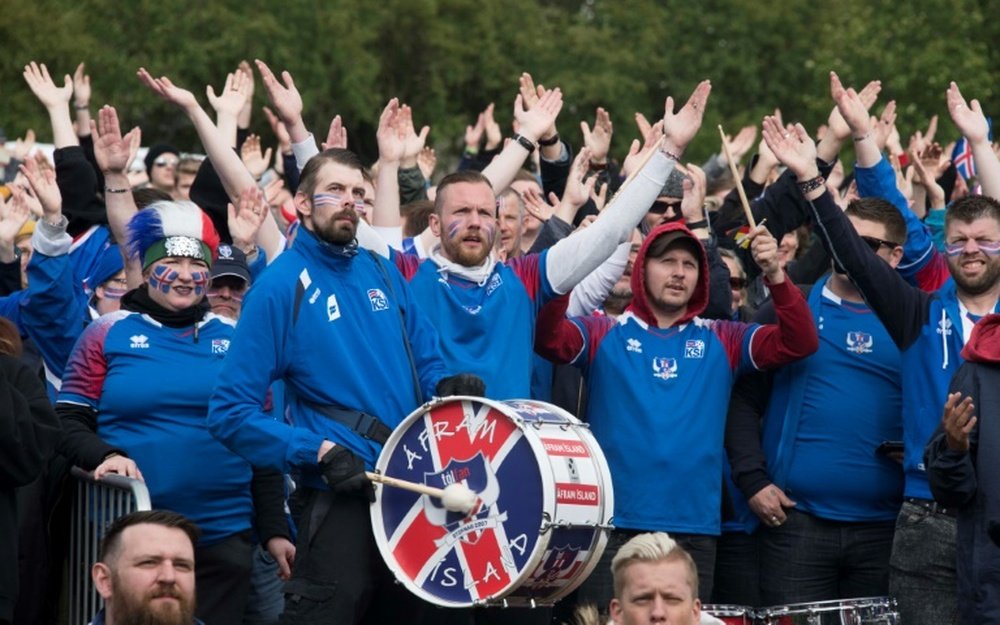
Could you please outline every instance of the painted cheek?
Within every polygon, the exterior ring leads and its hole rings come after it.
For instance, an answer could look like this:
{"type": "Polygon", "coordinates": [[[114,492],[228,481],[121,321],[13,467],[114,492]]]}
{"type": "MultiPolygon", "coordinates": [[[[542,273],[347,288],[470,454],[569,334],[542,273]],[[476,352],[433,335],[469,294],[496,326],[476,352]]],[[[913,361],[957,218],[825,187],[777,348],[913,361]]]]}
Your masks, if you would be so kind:
{"type": "Polygon", "coordinates": [[[333,206],[335,207],[341,205],[343,201],[343,196],[338,194],[324,193],[314,194],[312,198],[313,204],[314,207],[329,206],[333,206]]]}
{"type": "Polygon", "coordinates": [[[486,237],[488,241],[492,241],[495,233],[496,229],[495,223],[491,221],[486,221],[483,225],[483,229],[485,233],[486,237]]]}
{"type": "Polygon", "coordinates": [[[172,285],[179,276],[179,272],[161,264],[154,269],[148,281],[151,288],[158,290],[164,294],[168,293],[172,285]]]}
{"type": "Polygon", "coordinates": [[[126,291],[125,289],[121,289],[105,287],[104,290],[104,298],[112,300],[119,300],[125,295],[126,291]]]}
{"type": "Polygon", "coordinates": [[[453,239],[457,238],[459,231],[461,230],[462,224],[460,220],[454,220],[447,225],[447,233],[449,238],[453,239]]]}
{"type": "Polygon", "coordinates": [[[196,271],[192,273],[192,279],[194,283],[194,291],[196,295],[201,295],[206,292],[209,276],[208,272],[196,271]]]}

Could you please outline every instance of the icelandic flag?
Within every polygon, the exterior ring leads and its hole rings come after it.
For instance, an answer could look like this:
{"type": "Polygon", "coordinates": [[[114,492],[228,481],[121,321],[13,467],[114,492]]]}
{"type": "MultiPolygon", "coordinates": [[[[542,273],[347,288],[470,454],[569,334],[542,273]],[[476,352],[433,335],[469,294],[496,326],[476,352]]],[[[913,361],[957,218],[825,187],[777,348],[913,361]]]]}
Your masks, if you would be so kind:
{"type": "MultiPolygon", "coordinates": [[[[951,159],[958,173],[967,181],[977,175],[972,150],[970,145],[966,138],[962,137],[957,141],[952,153],[951,159]]],[[[992,118],[987,116],[988,129],[988,138],[991,143],[993,139],[992,130],[992,118]]]]}

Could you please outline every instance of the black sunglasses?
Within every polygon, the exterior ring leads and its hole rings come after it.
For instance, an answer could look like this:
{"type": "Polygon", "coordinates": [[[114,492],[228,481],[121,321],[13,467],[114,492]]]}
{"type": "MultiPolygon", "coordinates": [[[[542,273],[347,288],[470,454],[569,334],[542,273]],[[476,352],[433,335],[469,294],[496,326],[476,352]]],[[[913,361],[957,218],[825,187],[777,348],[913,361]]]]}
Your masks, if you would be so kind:
{"type": "Polygon", "coordinates": [[[877,253],[882,246],[887,246],[890,250],[900,246],[900,244],[870,236],[861,236],[861,239],[870,247],[873,252],[877,253]]]}
{"type": "Polygon", "coordinates": [[[660,200],[654,201],[648,212],[656,214],[665,214],[668,210],[668,209],[675,213],[679,213],[681,205],[681,201],[678,200],[669,202],[660,200]]]}

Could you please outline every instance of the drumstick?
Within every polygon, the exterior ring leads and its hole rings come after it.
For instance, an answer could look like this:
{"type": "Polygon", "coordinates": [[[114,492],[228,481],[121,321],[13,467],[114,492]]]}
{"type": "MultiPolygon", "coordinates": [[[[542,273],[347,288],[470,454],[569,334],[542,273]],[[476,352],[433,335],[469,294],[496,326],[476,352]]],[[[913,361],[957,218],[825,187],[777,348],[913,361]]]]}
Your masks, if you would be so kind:
{"type": "Polygon", "coordinates": [[[453,483],[442,489],[373,472],[366,472],[366,476],[373,482],[377,482],[386,485],[434,497],[440,499],[447,510],[465,514],[471,511],[476,505],[479,496],[462,483],[453,483]]]}
{"type": "Polygon", "coordinates": [[[746,218],[751,231],[757,227],[743,187],[740,177],[738,173],[737,166],[733,159],[729,150],[725,133],[721,124],[717,126],[722,140],[722,147],[731,170],[746,218]]]}

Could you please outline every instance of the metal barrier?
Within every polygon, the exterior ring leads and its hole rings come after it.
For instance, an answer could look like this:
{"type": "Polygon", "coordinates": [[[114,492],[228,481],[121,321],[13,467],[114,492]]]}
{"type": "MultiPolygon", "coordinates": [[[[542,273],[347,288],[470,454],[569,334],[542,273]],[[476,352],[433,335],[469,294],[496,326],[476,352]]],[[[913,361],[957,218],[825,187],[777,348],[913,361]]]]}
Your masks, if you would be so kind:
{"type": "Polygon", "coordinates": [[[87,625],[100,608],[100,599],[90,575],[90,568],[97,559],[100,540],[109,524],[117,518],[134,511],[147,511],[152,508],[148,491],[143,481],[110,473],[99,480],[94,480],[92,473],[73,466],[71,473],[77,480],[76,493],[73,501],[70,532],[69,589],[69,625],[87,625]]]}

